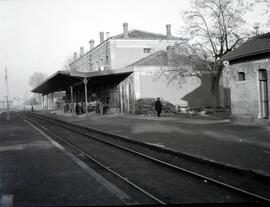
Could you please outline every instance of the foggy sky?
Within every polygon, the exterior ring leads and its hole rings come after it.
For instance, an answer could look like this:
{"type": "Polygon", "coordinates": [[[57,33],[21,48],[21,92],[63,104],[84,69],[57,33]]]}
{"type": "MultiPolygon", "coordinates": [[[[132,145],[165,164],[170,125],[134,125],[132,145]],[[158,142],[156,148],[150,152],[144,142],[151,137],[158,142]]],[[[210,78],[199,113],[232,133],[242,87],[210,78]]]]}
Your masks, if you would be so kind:
{"type": "MultiPolygon", "coordinates": [[[[126,21],[129,25],[129,30],[136,29],[165,34],[165,24],[172,24],[172,34],[177,36],[182,23],[180,12],[189,7],[189,0],[100,0],[0,0],[0,101],[6,94],[6,89],[4,77],[4,70],[6,65],[8,70],[10,98],[17,97],[23,98],[31,96],[29,82],[29,77],[36,71],[45,73],[49,76],[62,68],[66,58],[72,56],[73,52],[79,52],[79,47],[84,46],[87,52],[89,47],[88,40],[95,39],[95,45],[99,44],[99,31],[109,32],[113,35],[122,33],[122,24],[126,21]]],[[[255,11],[247,17],[249,27],[252,27],[255,21],[266,21],[266,17],[262,17],[259,12],[255,11]]]]}

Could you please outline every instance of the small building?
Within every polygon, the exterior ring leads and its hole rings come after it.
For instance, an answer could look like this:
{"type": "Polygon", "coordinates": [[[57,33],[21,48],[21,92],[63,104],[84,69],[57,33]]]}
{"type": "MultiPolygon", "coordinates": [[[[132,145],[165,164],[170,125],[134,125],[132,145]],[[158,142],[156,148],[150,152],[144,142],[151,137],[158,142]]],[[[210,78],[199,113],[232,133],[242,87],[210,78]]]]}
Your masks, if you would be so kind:
{"type": "Polygon", "coordinates": [[[221,60],[224,61],[225,69],[225,73],[227,70],[230,80],[230,84],[229,82],[231,97],[231,108],[232,118],[234,121],[255,122],[264,119],[269,119],[269,101],[270,91],[269,87],[270,71],[270,33],[259,35],[249,39],[244,43],[232,51],[223,56],[221,60]]]}

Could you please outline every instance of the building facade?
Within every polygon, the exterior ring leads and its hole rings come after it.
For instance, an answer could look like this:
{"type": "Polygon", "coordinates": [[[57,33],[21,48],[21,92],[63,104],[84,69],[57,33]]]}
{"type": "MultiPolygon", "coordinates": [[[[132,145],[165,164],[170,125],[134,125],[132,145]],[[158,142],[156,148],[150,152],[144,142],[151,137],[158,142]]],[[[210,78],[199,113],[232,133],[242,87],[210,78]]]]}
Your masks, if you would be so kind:
{"type": "MultiPolygon", "coordinates": [[[[71,74],[77,74],[81,75],[85,74],[88,78],[87,90],[88,102],[94,102],[96,99],[103,100],[106,106],[108,112],[135,113],[135,102],[136,98],[139,98],[137,88],[142,86],[138,86],[138,82],[134,81],[138,79],[138,72],[134,72],[134,68],[125,67],[152,54],[158,51],[165,50],[169,46],[174,45],[185,39],[172,36],[171,33],[171,25],[166,25],[166,32],[164,35],[138,30],[134,30],[128,31],[128,23],[123,23],[123,32],[122,34],[110,37],[108,33],[106,33],[106,39],[104,39],[104,32],[100,32],[100,42],[96,47],[94,44],[94,40],[89,40],[90,50],[84,54],[84,49],[80,47],[80,54],[77,58],[77,53],[74,53],[74,61],[70,64],[71,74]],[[110,77],[106,77],[101,74],[116,74],[110,77]],[[97,77],[93,79],[89,78],[96,73],[97,77]],[[123,74],[123,71],[129,71],[129,73],[123,74]]],[[[83,94],[75,93],[80,90],[78,86],[74,95],[75,101],[78,101],[83,98],[83,94]]],[[[146,86],[143,86],[144,90],[148,90],[146,86]]]]}
{"type": "MultiPolygon", "coordinates": [[[[138,105],[143,100],[152,100],[152,102],[159,96],[164,103],[168,103],[174,107],[177,105],[187,105],[191,107],[210,107],[214,105],[215,99],[211,91],[211,76],[210,72],[200,66],[195,66],[190,64],[190,59],[184,55],[179,55],[175,58],[180,62],[179,68],[172,68],[172,48],[178,44],[186,41],[185,39],[172,36],[170,25],[166,25],[166,30],[165,34],[159,34],[138,30],[128,30],[128,23],[123,23],[123,33],[112,37],[111,38],[107,32],[105,40],[103,31],[100,34],[100,42],[96,47],[93,40],[89,40],[90,50],[84,54],[84,48],[80,47],[79,57],[75,51],[73,61],[70,65],[71,71],[58,71],[33,90],[32,92],[41,93],[47,97],[43,100],[53,100],[53,93],[59,91],[65,91],[65,102],[79,104],[82,106],[88,105],[95,105],[96,101],[104,103],[105,113],[138,113],[138,105]],[[188,72],[183,76],[178,76],[182,69],[188,72]]],[[[50,105],[48,101],[44,101],[44,106],[50,105]]],[[[46,108],[57,108],[55,106],[46,108]]]]}
{"type": "Polygon", "coordinates": [[[100,32],[100,42],[96,47],[94,44],[94,40],[89,40],[90,50],[84,54],[84,49],[82,46],[80,49],[80,54],[78,58],[76,51],[74,54],[74,61],[70,65],[71,71],[86,72],[102,71],[104,70],[119,69],[124,67],[150,54],[160,50],[165,50],[168,45],[173,45],[183,40],[182,38],[178,38],[171,35],[171,26],[166,24],[166,33],[165,35],[153,33],[148,32],[139,30],[134,30],[128,31],[128,24],[124,22],[123,27],[123,34],[118,35],[110,37],[108,32],[106,35],[106,39],[104,39],[104,32],[100,32]]]}

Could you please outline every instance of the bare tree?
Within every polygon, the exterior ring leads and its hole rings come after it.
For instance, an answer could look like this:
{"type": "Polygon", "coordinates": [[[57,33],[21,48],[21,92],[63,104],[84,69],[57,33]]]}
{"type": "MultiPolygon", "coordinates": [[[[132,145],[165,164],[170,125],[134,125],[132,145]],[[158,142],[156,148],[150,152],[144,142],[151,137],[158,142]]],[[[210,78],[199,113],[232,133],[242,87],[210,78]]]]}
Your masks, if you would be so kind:
{"type": "Polygon", "coordinates": [[[41,72],[34,72],[31,76],[29,80],[29,85],[33,87],[35,87],[39,85],[39,84],[46,79],[47,75],[41,72]]]}
{"type": "MultiPolygon", "coordinates": [[[[34,88],[38,86],[40,84],[46,79],[47,75],[41,72],[34,72],[31,76],[29,80],[29,85],[33,87],[34,88]]],[[[42,98],[41,94],[39,94],[35,96],[31,102],[32,104],[35,103],[35,104],[37,103],[41,103],[42,98]]]]}
{"type": "Polygon", "coordinates": [[[270,1],[268,0],[256,0],[255,2],[260,5],[264,8],[262,16],[263,15],[268,15],[268,19],[266,25],[266,26],[270,26],[270,1]]]}
{"type": "Polygon", "coordinates": [[[202,60],[204,60],[203,64],[211,71],[212,77],[212,91],[216,96],[217,104],[219,100],[218,91],[219,81],[222,74],[223,66],[221,62],[219,61],[221,57],[236,47],[243,42],[246,36],[243,27],[245,23],[243,16],[247,12],[252,8],[253,4],[251,3],[246,3],[242,0],[194,0],[192,3],[192,9],[188,11],[184,12],[185,27],[183,32],[189,40],[189,41],[198,52],[202,60]]]}
{"type": "Polygon", "coordinates": [[[174,80],[178,81],[180,87],[182,87],[185,82],[186,84],[186,77],[195,76],[199,76],[199,72],[202,67],[201,66],[202,60],[194,47],[186,42],[182,42],[172,46],[168,46],[167,51],[167,63],[165,67],[161,66],[159,70],[154,74],[154,78],[158,79],[162,77],[166,79],[168,85],[174,80]]]}
{"type": "Polygon", "coordinates": [[[68,56],[64,62],[63,67],[62,65],[62,69],[66,71],[70,71],[71,70],[70,65],[73,61],[73,57],[71,55],[69,58],[68,56]]]}

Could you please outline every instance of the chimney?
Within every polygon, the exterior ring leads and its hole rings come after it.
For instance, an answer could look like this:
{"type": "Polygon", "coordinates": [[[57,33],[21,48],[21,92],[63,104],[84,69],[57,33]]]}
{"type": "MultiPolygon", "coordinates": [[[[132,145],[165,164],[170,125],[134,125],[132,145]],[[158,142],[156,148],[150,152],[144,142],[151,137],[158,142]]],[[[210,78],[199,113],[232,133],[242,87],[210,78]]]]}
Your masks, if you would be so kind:
{"type": "Polygon", "coordinates": [[[104,32],[100,32],[100,42],[101,44],[104,40],[104,32]]]}
{"type": "Polygon", "coordinates": [[[77,60],[77,52],[75,52],[74,51],[73,56],[74,61],[77,60]]]}
{"type": "Polygon", "coordinates": [[[124,38],[128,38],[128,23],[123,23],[123,28],[124,38]]]}
{"type": "Polygon", "coordinates": [[[171,24],[167,24],[166,27],[166,33],[167,37],[171,37],[171,24]]]}
{"type": "Polygon", "coordinates": [[[94,44],[95,41],[92,39],[89,41],[90,49],[91,50],[95,47],[94,44]]]}
{"type": "Polygon", "coordinates": [[[80,56],[81,58],[84,54],[84,47],[80,47],[80,56]]]}
{"type": "Polygon", "coordinates": [[[110,32],[106,32],[106,38],[107,40],[110,36],[110,32]]]}

